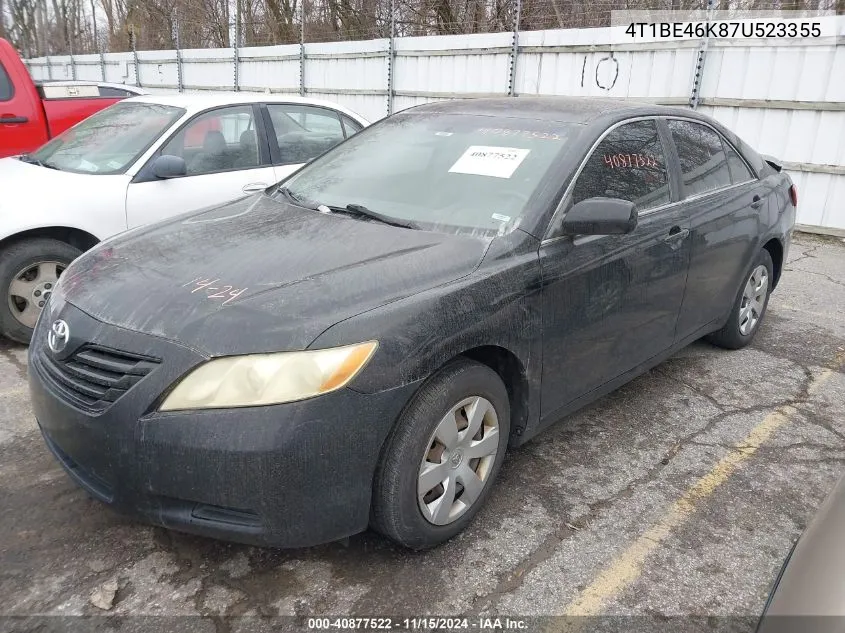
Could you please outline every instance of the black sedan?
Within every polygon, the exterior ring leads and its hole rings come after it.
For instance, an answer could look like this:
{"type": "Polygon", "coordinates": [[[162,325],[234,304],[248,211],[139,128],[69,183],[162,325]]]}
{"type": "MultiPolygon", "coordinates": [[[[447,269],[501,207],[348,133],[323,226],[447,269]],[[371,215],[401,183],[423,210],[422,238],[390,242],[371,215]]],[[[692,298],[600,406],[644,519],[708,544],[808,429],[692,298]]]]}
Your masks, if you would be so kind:
{"type": "Polygon", "coordinates": [[[593,99],[516,98],[435,103],[401,112],[352,137],[263,194],[121,234],[79,258],[66,270],[39,321],[30,350],[30,386],[35,414],[48,447],[77,483],[103,502],[168,528],[250,543],[302,546],[338,539],[372,527],[407,547],[423,548],[443,542],[464,529],[488,498],[508,447],[521,444],[567,414],[634,378],[692,341],[704,337],[733,350],[752,341],[781,273],[795,218],[796,191],[788,176],[715,121],[692,111],[593,99]]]}

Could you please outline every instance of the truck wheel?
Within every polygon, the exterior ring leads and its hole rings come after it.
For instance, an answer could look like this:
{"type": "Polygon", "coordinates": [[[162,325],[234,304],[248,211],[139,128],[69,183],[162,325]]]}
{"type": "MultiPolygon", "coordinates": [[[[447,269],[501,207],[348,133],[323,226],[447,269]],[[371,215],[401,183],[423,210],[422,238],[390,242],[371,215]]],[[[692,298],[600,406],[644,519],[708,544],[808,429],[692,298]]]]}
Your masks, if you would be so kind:
{"type": "Polygon", "coordinates": [[[0,302],[0,334],[20,343],[28,344],[37,320],[59,277],[72,260],[81,254],[80,250],[63,242],[48,238],[36,238],[13,243],[0,252],[0,288],[2,295],[0,302]]]}

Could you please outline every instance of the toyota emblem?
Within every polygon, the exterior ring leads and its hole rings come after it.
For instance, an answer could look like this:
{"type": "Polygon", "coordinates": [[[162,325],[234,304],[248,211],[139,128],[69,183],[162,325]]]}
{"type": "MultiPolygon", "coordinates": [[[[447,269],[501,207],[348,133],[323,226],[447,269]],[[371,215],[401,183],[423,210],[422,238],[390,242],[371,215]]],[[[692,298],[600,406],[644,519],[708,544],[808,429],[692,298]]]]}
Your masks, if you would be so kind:
{"type": "Polygon", "coordinates": [[[49,349],[54,353],[57,354],[63,351],[67,345],[70,336],[68,324],[62,320],[56,320],[52,325],[48,334],[47,341],[49,349]]]}

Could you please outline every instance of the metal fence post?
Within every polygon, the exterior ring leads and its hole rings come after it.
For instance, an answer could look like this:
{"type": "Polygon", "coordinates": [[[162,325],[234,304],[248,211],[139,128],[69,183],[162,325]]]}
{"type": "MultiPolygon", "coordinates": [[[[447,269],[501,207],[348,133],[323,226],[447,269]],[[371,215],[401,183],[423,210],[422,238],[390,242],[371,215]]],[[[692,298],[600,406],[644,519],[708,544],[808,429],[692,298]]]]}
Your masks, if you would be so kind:
{"type": "Polygon", "coordinates": [[[519,46],[518,40],[519,36],[519,30],[522,0],[514,0],[516,5],[515,9],[513,35],[512,48],[510,56],[509,81],[508,92],[508,96],[516,96],[515,84],[517,65],[517,61],[519,46]]]}
{"type": "Polygon", "coordinates": [[[99,58],[101,74],[101,79],[103,82],[107,81],[106,68],[106,63],[103,51],[100,48],[99,53],[99,58]]]}
{"type": "Polygon", "coordinates": [[[180,26],[178,16],[178,12],[175,7],[173,20],[174,28],[173,39],[175,46],[175,50],[177,70],[177,87],[179,93],[183,92],[183,75],[182,60],[180,38],[180,26]]]}
{"type": "Polygon", "coordinates": [[[390,5],[390,22],[389,43],[387,67],[388,74],[387,77],[387,116],[393,114],[394,110],[394,102],[395,92],[394,88],[395,82],[395,65],[396,61],[395,38],[395,0],[391,0],[390,5]]]}
{"type": "Polygon", "coordinates": [[[305,50],[305,17],[304,0],[300,0],[300,18],[301,22],[300,35],[300,96],[305,96],[306,92],[305,81],[305,65],[306,61],[305,50]]]}
{"type": "Polygon", "coordinates": [[[140,75],[139,60],[137,50],[137,46],[136,41],[137,39],[135,29],[133,24],[130,28],[130,37],[133,56],[134,69],[135,73],[136,86],[142,87],[140,75]]]}
{"type": "Polygon", "coordinates": [[[238,1],[235,5],[234,36],[232,39],[233,51],[234,79],[233,77],[234,88],[235,92],[240,90],[239,79],[239,51],[240,29],[240,13],[238,9],[238,1]]]}
{"type": "MultiPolygon", "coordinates": [[[[701,41],[695,59],[696,66],[693,71],[693,79],[689,102],[690,109],[696,109],[699,103],[701,85],[703,77],[704,65],[709,42],[709,38],[705,32],[705,37],[701,41]]],[[[707,0],[707,19],[708,25],[712,18],[712,13],[715,7],[715,0],[707,0]]]]}
{"type": "Polygon", "coordinates": [[[49,55],[48,55],[46,56],[45,56],[47,68],[48,80],[52,81],[53,79],[53,75],[52,68],[49,55]]]}
{"type": "Polygon", "coordinates": [[[74,57],[73,56],[73,44],[72,37],[68,44],[69,46],[69,52],[71,72],[71,79],[75,81],[77,80],[77,76],[74,57]]]}

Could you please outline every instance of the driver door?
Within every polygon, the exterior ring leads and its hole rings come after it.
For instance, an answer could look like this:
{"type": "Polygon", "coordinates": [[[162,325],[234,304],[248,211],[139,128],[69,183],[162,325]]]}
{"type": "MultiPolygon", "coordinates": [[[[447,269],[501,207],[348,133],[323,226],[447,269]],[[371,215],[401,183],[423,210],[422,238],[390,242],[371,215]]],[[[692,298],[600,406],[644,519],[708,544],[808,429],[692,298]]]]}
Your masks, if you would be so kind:
{"type": "Polygon", "coordinates": [[[560,212],[540,250],[543,284],[543,341],[542,416],[552,422],[555,414],[583,396],[631,370],[672,346],[685,287],[690,255],[689,223],[680,205],[673,204],[664,143],[654,118],[629,122],[612,129],[595,148],[564,201],[562,210],[584,199],[596,197],[619,198],[635,202],[639,216],[638,225],[630,234],[595,236],[563,236],[559,229],[564,214],[560,212]]]}
{"type": "Polygon", "coordinates": [[[127,195],[127,221],[129,228],[162,220],[175,215],[225,203],[262,190],[276,181],[262,124],[257,105],[247,104],[214,109],[196,116],[175,132],[129,185],[127,195]],[[151,173],[150,164],[160,155],[175,155],[184,159],[187,167],[186,175],[168,179],[158,179],[151,173]]]}

